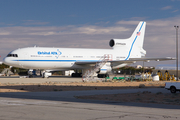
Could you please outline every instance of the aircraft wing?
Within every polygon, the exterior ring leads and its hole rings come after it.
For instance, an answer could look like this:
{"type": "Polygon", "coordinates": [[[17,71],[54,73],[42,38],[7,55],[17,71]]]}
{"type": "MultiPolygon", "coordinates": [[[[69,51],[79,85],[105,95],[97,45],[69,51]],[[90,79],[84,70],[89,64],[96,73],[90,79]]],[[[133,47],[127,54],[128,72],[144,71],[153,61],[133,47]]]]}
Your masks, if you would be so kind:
{"type": "Polygon", "coordinates": [[[0,64],[3,64],[2,60],[1,62],[0,60],[0,64]]]}
{"type": "MultiPolygon", "coordinates": [[[[109,61],[107,62],[116,63],[120,63],[118,64],[127,63],[134,63],[140,61],[150,62],[151,61],[162,61],[171,60],[175,60],[175,58],[170,57],[166,57],[164,58],[131,58],[128,60],[121,60],[109,61]]],[[[80,65],[92,64],[96,64],[98,62],[96,61],[76,61],[75,64],[80,65]]]]}
{"type": "Polygon", "coordinates": [[[175,58],[170,57],[166,57],[164,58],[130,58],[129,60],[117,61],[112,61],[112,63],[132,63],[140,61],[148,62],[153,61],[162,61],[171,60],[175,60],[175,58]]]}

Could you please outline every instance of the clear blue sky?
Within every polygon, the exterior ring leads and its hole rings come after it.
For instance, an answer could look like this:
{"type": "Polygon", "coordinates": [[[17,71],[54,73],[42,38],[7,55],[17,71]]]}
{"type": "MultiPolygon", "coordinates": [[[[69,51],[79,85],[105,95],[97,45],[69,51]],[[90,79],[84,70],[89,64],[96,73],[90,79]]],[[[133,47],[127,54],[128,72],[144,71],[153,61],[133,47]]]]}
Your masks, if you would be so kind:
{"type": "MultiPolygon", "coordinates": [[[[34,45],[48,47],[74,47],[78,48],[82,47],[87,48],[109,48],[108,43],[111,38],[126,38],[130,36],[135,28],[139,21],[146,21],[147,25],[145,37],[144,48],[147,52],[147,57],[175,57],[175,32],[174,25],[180,25],[180,0],[0,0],[0,50],[1,60],[11,51],[18,48],[33,46],[34,45]]],[[[172,61],[167,63],[173,63],[172,61]]]]}
{"type": "Polygon", "coordinates": [[[0,0],[0,26],[4,27],[7,26],[36,26],[39,24],[33,24],[32,20],[43,24],[39,25],[48,26],[55,26],[72,25],[85,24],[89,24],[93,25],[99,22],[105,22],[109,21],[109,26],[115,22],[122,20],[129,20],[135,17],[140,17],[146,20],[162,19],[163,18],[178,16],[180,12],[179,9],[180,5],[180,1],[176,0],[0,0]]]}

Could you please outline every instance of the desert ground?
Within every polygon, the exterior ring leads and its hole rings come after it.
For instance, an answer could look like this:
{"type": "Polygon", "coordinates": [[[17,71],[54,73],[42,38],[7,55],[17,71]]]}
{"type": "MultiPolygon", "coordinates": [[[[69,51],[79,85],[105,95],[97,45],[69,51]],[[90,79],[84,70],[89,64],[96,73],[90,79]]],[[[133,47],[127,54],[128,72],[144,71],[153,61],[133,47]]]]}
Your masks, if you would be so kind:
{"type": "Polygon", "coordinates": [[[77,96],[76,98],[80,99],[84,99],[101,100],[109,101],[122,102],[129,102],[146,103],[152,103],[163,104],[176,105],[180,105],[180,94],[178,93],[173,94],[169,93],[165,93],[167,94],[161,92],[153,93],[152,93],[148,91],[145,91],[141,92],[125,94],[120,94],[104,95],[99,95],[83,96],[77,96]]]}
{"type": "MultiPolygon", "coordinates": [[[[105,90],[124,89],[132,89],[151,88],[164,88],[165,84],[166,81],[160,81],[152,82],[154,81],[135,82],[137,81],[131,82],[121,82],[117,81],[111,82],[102,82],[98,81],[94,82],[67,82],[66,83],[55,81],[53,82],[49,80],[49,81],[42,83],[11,83],[7,82],[5,83],[0,83],[0,92],[4,92],[2,93],[9,92],[33,92],[58,91],[56,92],[65,91],[75,91],[94,90],[105,90]]],[[[101,100],[110,101],[129,102],[135,102],[150,103],[169,104],[176,105],[180,105],[180,93],[172,94],[170,92],[165,94],[157,91],[157,93],[152,93],[148,91],[144,91],[144,92],[133,93],[129,94],[123,94],[103,95],[81,96],[76,96],[76,98],[81,99],[88,99],[101,100]]]]}
{"type": "Polygon", "coordinates": [[[147,82],[115,82],[117,81],[111,82],[99,82],[101,81],[93,82],[69,82],[65,83],[57,82],[58,81],[54,82],[48,81],[49,82],[41,83],[4,83],[0,83],[0,92],[35,92],[52,91],[71,91],[88,90],[105,90],[122,89],[127,89],[138,88],[155,87],[159,87],[163,88],[165,86],[165,82],[164,81],[154,82],[151,81],[147,82]]]}

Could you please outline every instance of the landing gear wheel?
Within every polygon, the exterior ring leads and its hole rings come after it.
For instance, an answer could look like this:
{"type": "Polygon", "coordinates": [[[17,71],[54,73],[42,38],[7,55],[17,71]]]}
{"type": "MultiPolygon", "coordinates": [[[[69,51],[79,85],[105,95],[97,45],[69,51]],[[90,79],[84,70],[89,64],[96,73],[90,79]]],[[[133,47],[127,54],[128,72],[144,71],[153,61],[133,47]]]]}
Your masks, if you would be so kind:
{"type": "Polygon", "coordinates": [[[33,78],[33,75],[29,75],[29,78],[33,78]]]}
{"type": "Polygon", "coordinates": [[[98,74],[98,78],[105,78],[110,75],[106,74],[98,74]]]}
{"type": "Polygon", "coordinates": [[[72,73],[71,77],[82,77],[82,73],[72,73]]]}

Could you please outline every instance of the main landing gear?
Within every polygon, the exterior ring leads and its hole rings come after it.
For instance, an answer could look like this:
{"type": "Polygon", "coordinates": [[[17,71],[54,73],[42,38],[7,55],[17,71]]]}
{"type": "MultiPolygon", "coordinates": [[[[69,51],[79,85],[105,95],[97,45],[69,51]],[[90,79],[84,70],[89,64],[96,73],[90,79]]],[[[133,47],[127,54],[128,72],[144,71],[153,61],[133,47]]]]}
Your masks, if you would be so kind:
{"type": "Polygon", "coordinates": [[[71,77],[82,77],[82,73],[72,73],[71,77]]]}
{"type": "Polygon", "coordinates": [[[105,78],[110,76],[107,74],[98,74],[97,77],[100,78],[105,78]]]}

